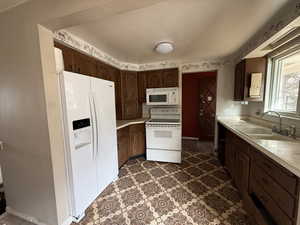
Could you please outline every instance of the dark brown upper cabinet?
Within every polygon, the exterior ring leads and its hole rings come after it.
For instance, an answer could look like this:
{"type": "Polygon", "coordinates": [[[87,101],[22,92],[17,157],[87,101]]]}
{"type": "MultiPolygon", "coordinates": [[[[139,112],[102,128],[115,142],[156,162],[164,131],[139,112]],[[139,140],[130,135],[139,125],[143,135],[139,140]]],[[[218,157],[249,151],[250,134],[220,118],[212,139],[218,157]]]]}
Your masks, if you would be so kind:
{"type": "Polygon", "coordinates": [[[133,71],[122,71],[121,74],[121,90],[122,102],[121,100],[122,108],[122,119],[135,119],[140,117],[139,114],[138,92],[138,76],[137,72],[133,71]]]}
{"type": "Polygon", "coordinates": [[[95,76],[96,76],[97,71],[97,67],[96,60],[86,55],[76,51],[74,51],[73,54],[73,60],[74,62],[73,67],[74,72],[79,73],[84,75],[95,76]]]}
{"type": "Polygon", "coordinates": [[[146,97],[147,81],[147,72],[145,71],[143,71],[138,73],[138,95],[139,103],[142,103],[146,101],[146,97]]]}
{"type": "Polygon", "coordinates": [[[146,89],[149,88],[159,88],[178,87],[179,85],[179,73],[178,68],[173,68],[175,69],[164,69],[160,70],[144,71],[138,73],[138,91],[139,95],[138,100],[139,98],[139,103],[143,103],[146,102],[146,89]]]}
{"type": "Polygon", "coordinates": [[[169,69],[163,70],[163,87],[178,87],[179,85],[179,72],[177,68],[173,68],[175,69],[169,69]]]}
{"type": "Polygon", "coordinates": [[[154,71],[147,71],[147,88],[162,88],[163,86],[163,71],[161,70],[156,70],[154,71]]]}
{"type": "Polygon", "coordinates": [[[236,65],[235,70],[235,79],[234,96],[234,100],[237,101],[256,101],[258,102],[263,101],[264,93],[265,82],[266,78],[267,60],[265,57],[258,57],[260,58],[255,58],[245,59],[236,65]],[[262,75],[261,80],[261,84],[259,92],[259,96],[253,97],[250,96],[251,79],[251,75],[255,73],[261,73],[262,75]]]}
{"type": "Polygon", "coordinates": [[[116,113],[117,120],[136,119],[142,117],[142,105],[146,100],[146,88],[178,87],[178,69],[168,69],[138,72],[132,71],[122,71],[93,57],[89,56],[69,47],[58,42],[54,42],[54,46],[62,50],[65,69],[67,71],[78,73],[103,79],[113,81],[115,85],[116,113]]]}

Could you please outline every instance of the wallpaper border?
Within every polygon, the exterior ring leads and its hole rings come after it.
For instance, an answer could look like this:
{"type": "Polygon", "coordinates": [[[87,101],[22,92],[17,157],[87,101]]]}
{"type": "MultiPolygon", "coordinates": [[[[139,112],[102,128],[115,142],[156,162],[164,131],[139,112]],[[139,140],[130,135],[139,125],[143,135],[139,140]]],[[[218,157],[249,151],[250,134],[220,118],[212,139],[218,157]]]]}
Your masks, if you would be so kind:
{"type": "Polygon", "coordinates": [[[196,62],[167,61],[162,61],[150,63],[138,64],[131,63],[125,62],[120,61],[113,57],[90,44],[76,36],[65,30],[61,30],[54,32],[54,39],[60,42],[62,42],[73,48],[78,50],[86,54],[94,57],[121,70],[143,71],[152,70],[172,68],[180,68],[182,72],[190,72],[205,71],[216,70],[223,66],[231,62],[228,60],[203,60],[196,62]]]}

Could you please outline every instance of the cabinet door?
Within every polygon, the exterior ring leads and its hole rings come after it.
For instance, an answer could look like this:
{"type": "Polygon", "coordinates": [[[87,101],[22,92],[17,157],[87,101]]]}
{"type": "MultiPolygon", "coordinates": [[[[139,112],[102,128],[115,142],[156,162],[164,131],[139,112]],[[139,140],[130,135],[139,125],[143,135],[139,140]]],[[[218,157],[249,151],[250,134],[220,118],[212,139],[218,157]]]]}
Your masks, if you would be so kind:
{"type": "Polygon", "coordinates": [[[236,154],[236,180],[235,182],[237,187],[242,194],[242,196],[245,196],[247,193],[248,195],[249,176],[250,170],[250,157],[242,152],[237,151],[236,154]]]}
{"type": "Polygon", "coordinates": [[[74,61],[75,72],[78,73],[91,76],[96,76],[97,72],[97,67],[96,62],[97,61],[92,58],[81,53],[77,52],[74,51],[73,57],[74,61]]]}
{"type": "Polygon", "coordinates": [[[127,127],[123,128],[122,128],[117,131],[118,150],[118,162],[119,168],[125,163],[126,163],[129,157],[129,153],[128,155],[129,149],[129,128],[127,127]]]}
{"type": "Polygon", "coordinates": [[[237,101],[243,101],[244,99],[244,95],[245,77],[245,60],[242,61],[236,65],[235,71],[234,94],[234,100],[237,101]]]}
{"type": "Polygon", "coordinates": [[[108,66],[106,64],[99,61],[97,63],[97,68],[96,77],[103,79],[106,79],[107,78],[109,73],[108,66]]]}
{"type": "Polygon", "coordinates": [[[175,69],[169,69],[163,70],[163,87],[178,87],[179,85],[179,78],[178,74],[179,72],[177,68],[175,69]]]}
{"type": "Polygon", "coordinates": [[[123,119],[135,119],[139,117],[138,97],[137,76],[137,72],[131,71],[122,71],[121,79],[122,79],[121,83],[122,87],[122,91],[123,119]]]}
{"type": "Polygon", "coordinates": [[[74,67],[73,56],[74,50],[61,44],[55,41],[54,46],[57,48],[61,49],[62,51],[64,63],[64,70],[67,71],[71,72],[75,72],[74,69],[75,69],[74,67]]]}
{"type": "Polygon", "coordinates": [[[162,70],[156,70],[154,71],[148,71],[147,74],[147,87],[150,88],[162,88],[163,86],[163,74],[162,70]]]}
{"type": "Polygon", "coordinates": [[[146,102],[146,97],[147,81],[147,72],[143,71],[144,72],[139,72],[138,75],[138,93],[139,103],[143,103],[146,102]]]}
{"type": "Polygon", "coordinates": [[[145,142],[145,125],[143,124],[138,124],[136,125],[131,125],[129,129],[130,129],[130,144],[129,157],[133,157],[141,155],[144,155],[146,152],[145,147],[146,149],[145,142]]]}

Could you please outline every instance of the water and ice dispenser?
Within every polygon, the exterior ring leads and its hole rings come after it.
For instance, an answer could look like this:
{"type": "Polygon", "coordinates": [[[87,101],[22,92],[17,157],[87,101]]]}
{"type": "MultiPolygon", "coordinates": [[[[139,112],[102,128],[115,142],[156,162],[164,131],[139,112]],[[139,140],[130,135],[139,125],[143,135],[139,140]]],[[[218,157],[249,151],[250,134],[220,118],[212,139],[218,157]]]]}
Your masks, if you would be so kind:
{"type": "Polygon", "coordinates": [[[87,118],[85,119],[84,119],[73,121],[73,125],[74,143],[75,149],[79,149],[79,148],[83,147],[92,143],[92,130],[90,120],[91,119],[87,118]]]}

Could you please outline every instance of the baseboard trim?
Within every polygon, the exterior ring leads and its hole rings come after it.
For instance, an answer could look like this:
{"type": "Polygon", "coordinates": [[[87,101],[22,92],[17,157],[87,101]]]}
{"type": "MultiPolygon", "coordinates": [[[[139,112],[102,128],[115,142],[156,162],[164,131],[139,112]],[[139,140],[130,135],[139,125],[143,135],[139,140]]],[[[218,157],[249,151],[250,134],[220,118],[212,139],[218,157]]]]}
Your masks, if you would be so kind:
{"type": "Polygon", "coordinates": [[[73,217],[70,217],[66,219],[61,225],[71,225],[74,219],[73,217]]]}
{"type": "MultiPolygon", "coordinates": [[[[1,214],[0,219],[10,214],[14,216],[18,217],[24,220],[32,223],[38,225],[49,225],[47,224],[42,222],[35,218],[22,213],[18,212],[10,207],[8,206],[6,207],[6,211],[2,216],[1,214]]],[[[73,220],[73,217],[69,217],[60,225],[68,225],[72,224],[73,220]]]]}
{"type": "Polygon", "coordinates": [[[197,140],[198,142],[199,138],[193,137],[184,137],[183,135],[182,139],[187,140],[197,140]]]}
{"type": "Polygon", "coordinates": [[[6,210],[7,214],[11,214],[12,215],[20,218],[24,220],[32,223],[38,225],[49,225],[47,224],[46,224],[33,217],[27,215],[19,212],[15,210],[8,206],[7,205],[6,210]]]}

